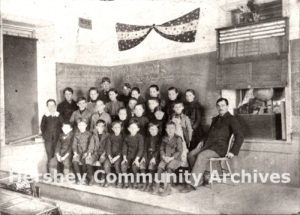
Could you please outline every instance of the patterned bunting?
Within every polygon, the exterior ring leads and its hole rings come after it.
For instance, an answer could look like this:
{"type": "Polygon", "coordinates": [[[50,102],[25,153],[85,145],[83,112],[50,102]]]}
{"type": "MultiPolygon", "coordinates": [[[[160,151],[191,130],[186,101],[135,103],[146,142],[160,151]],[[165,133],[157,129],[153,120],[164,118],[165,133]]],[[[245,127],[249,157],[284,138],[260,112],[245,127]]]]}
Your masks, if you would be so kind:
{"type": "Polygon", "coordinates": [[[132,25],[117,23],[116,26],[119,50],[122,51],[127,50],[136,46],[144,40],[151,31],[153,29],[162,36],[168,39],[178,42],[194,42],[199,18],[200,9],[198,8],[187,14],[178,18],[157,26],[156,25],[150,26],[142,26],[132,25]]]}

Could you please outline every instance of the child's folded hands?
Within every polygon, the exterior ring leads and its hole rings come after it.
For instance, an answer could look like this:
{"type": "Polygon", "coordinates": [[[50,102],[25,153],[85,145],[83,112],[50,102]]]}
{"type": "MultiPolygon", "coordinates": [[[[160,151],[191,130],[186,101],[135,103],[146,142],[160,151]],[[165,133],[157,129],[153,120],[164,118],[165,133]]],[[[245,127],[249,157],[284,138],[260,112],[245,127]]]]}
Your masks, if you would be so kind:
{"type": "Polygon", "coordinates": [[[114,162],[114,160],[110,154],[108,157],[111,164],[115,163],[114,162]]]}
{"type": "Polygon", "coordinates": [[[150,161],[151,164],[156,164],[156,162],[155,158],[152,158],[150,161]]]}
{"type": "Polygon", "coordinates": [[[64,161],[69,155],[69,153],[65,154],[65,156],[61,157],[61,161],[64,161]]]}
{"type": "Polygon", "coordinates": [[[61,161],[61,157],[57,152],[56,154],[57,159],[60,163],[61,161]]]}
{"type": "Polygon", "coordinates": [[[125,157],[124,155],[123,160],[121,163],[123,164],[128,162],[126,156],[125,157]]]}
{"type": "Polygon", "coordinates": [[[133,163],[134,164],[135,164],[138,168],[140,164],[139,161],[139,157],[136,157],[136,158],[133,163]]]}
{"type": "Polygon", "coordinates": [[[140,162],[140,165],[142,163],[146,163],[146,161],[144,157],[143,157],[140,162]]]}
{"type": "Polygon", "coordinates": [[[91,153],[88,153],[86,157],[86,159],[91,159],[91,153]]]}
{"type": "MultiPolygon", "coordinates": [[[[88,153],[84,153],[82,157],[82,159],[86,158],[88,155],[88,153]]],[[[90,154],[90,153],[89,152],[89,154],[90,154]]]]}
{"type": "Polygon", "coordinates": [[[113,158],[113,163],[117,161],[120,157],[120,155],[118,155],[113,158]]]}
{"type": "Polygon", "coordinates": [[[105,154],[106,156],[105,151],[100,157],[100,161],[102,164],[105,160],[106,158],[105,154]]]}

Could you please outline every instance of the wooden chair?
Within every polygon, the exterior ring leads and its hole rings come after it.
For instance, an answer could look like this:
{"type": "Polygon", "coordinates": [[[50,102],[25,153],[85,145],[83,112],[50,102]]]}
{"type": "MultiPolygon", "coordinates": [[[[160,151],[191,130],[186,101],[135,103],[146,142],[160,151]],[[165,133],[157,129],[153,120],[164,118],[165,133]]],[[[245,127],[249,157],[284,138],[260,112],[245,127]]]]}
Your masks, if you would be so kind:
{"type": "MultiPolygon", "coordinates": [[[[222,161],[224,161],[227,167],[227,169],[231,177],[232,173],[231,168],[228,161],[229,161],[229,158],[225,157],[220,157],[218,158],[211,158],[209,159],[210,169],[210,174],[212,174],[213,168],[212,166],[214,161],[220,162],[220,165],[222,161]]],[[[229,153],[233,145],[235,138],[233,134],[232,134],[229,140],[228,148],[227,150],[227,154],[229,153]]],[[[211,181],[210,184],[211,190],[213,187],[213,181],[211,181]]],[[[223,169],[223,167],[222,170],[224,173],[223,169]]],[[[222,165],[220,166],[222,167],[222,165]]]]}

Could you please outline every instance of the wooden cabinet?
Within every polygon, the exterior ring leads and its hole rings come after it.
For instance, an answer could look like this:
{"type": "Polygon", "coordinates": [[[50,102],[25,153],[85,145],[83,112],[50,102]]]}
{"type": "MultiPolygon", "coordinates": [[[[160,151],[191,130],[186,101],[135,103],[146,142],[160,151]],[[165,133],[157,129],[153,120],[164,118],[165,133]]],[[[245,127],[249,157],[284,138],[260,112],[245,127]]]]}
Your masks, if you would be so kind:
{"type": "Polygon", "coordinates": [[[242,128],[245,138],[269,139],[274,140],[279,139],[278,136],[278,131],[279,133],[281,128],[277,129],[278,126],[276,126],[278,123],[276,119],[276,115],[274,114],[264,114],[260,115],[244,114],[238,114],[237,116],[242,128]]]}

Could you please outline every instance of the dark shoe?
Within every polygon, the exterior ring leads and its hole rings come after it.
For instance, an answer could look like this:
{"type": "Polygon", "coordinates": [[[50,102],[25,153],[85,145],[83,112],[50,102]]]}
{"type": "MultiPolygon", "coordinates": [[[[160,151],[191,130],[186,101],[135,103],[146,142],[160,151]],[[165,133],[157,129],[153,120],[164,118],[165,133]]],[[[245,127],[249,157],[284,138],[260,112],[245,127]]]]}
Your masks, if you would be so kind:
{"type": "Polygon", "coordinates": [[[156,195],[158,195],[159,194],[160,184],[155,184],[153,187],[153,192],[152,190],[151,194],[156,195]]]}
{"type": "Polygon", "coordinates": [[[146,189],[147,185],[142,183],[140,184],[139,184],[138,188],[140,191],[144,191],[146,189]]]}
{"type": "Polygon", "coordinates": [[[139,188],[139,184],[137,184],[136,181],[133,185],[133,189],[138,189],[139,188]]]}
{"type": "Polygon", "coordinates": [[[88,185],[91,186],[95,184],[95,182],[93,178],[89,181],[88,185]]]}
{"type": "Polygon", "coordinates": [[[129,184],[128,183],[124,183],[123,189],[124,188],[126,189],[129,188],[129,184]]]}
{"type": "Polygon", "coordinates": [[[152,184],[149,184],[145,187],[147,188],[143,191],[148,192],[152,192],[153,188],[152,190],[153,187],[152,184]]]}
{"type": "Polygon", "coordinates": [[[168,184],[165,190],[162,191],[164,192],[160,192],[159,195],[160,196],[167,196],[171,194],[172,193],[172,189],[170,185],[168,184]]]}
{"type": "Polygon", "coordinates": [[[187,185],[183,187],[180,191],[182,193],[187,193],[193,191],[197,190],[196,189],[196,188],[189,184],[187,184],[187,185]]]}

